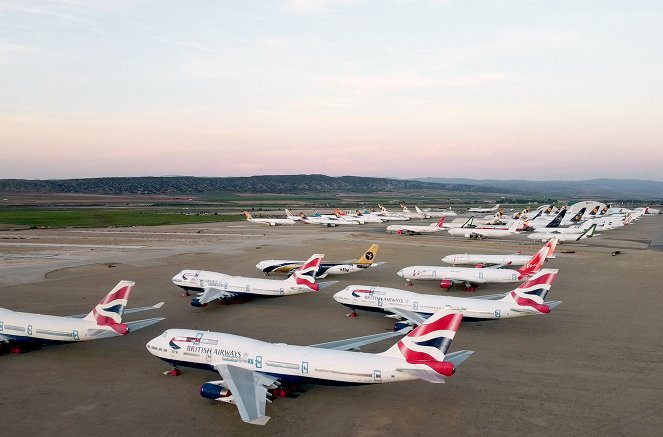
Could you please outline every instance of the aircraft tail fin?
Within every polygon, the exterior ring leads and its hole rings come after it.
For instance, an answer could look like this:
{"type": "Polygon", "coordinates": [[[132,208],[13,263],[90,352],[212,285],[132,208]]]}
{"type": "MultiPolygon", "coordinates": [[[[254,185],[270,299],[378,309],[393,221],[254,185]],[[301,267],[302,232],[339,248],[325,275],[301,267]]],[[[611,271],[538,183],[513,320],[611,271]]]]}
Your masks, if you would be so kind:
{"type": "MultiPolygon", "coordinates": [[[[548,245],[544,245],[537,253],[533,255],[527,263],[517,270],[520,273],[521,277],[528,276],[538,272],[541,268],[549,252],[548,245]]],[[[550,241],[555,240],[556,245],[556,239],[554,238],[550,241]]]]}
{"type": "Polygon", "coordinates": [[[289,218],[297,218],[296,216],[292,216],[294,215],[287,209],[285,209],[286,217],[289,218]]]}
{"type": "Polygon", "coordinates": [[[585,238],[589,238],[593,236],[594,236],[597,225],[595,224],[591,224],[591,226],[582,233],[576,240],[577,241],[578,241],[585,238]]]}
{"type": "Polygon", "coordinates": [[[545,246],[548,250],[548,252],[545,258],[548,259],[554,258],[554,253],[556,246],[558,242],[557,238],[551,238],[545,245],[545,246]]]}
{"type": "Polygon", "coordinates": [[[542,269],[515,289],[505,295],[502,301],[511,301],[521,307],[528,307],[541,313],[546,314],[550,312],[551,307],[544,303],[546,297],[558,273],[558,269],[542,269]]]}
{"type": "Polygon", "coordinates": [[[355,261],[355,264],[360,264],[369,265],[373,263],[374,259],[377,254],[379,249],[379,245],[377,244],[372,244],[368,250],[359,258],[355,261]]]}
{"type": "Polygon", "coordinates": [[[562,209],[553,220],[550,221],[546,226],[547,228],[558,227],[561,223],[566,213],[566,209],[562,209]]]}
{"type": "Polygon", "coordinates": [[[474,218],[474,216],[470,216],[468,219],[461,227],[462,228],[472,227],[474,218]]]}
{"type": "Polygon", "coordinates": [[[122,323],[122,317],[133,287],[136,282],[123,280],[118,283],[83,319],[84,320],[96,322],[98,326],[111,328],[121,335],[128,333],[127,325],[122,323]]]}
{"type": "Polygon", "coordinates": [[[508,229],[509,232],[514,233],[516,232],[521,223],[519,220],[516,220],[508,229]]]}
{"type": "Polygon", "coordinates": [[[422,324],[409,333],[389,349],[380,355],[402,358],[408,365],[399,370],[413,375],[431,382],[443,382],[443,377],[451,377],[455,372],[455,363],[445,360],[445,356],[462,320],[462,313],[441,309],[430,317],[422,324]]]}
{"type": "Polygon", "coordinates": [[[307,287],[312,291],[319,291],[319,285],[315,281],[324,254],[314,254],[300,267],[296,270],[293,273],[286,281],[295,283],[295,284],[307,287]]]}
{"type": "Polygon", "coordinates": [[[435,226],[438,228],[443,228],[443,225],[445,221],[446,217],[444,216],[443,215],[435,226]]]}
{"type": "Polygon", "coordinates": [[[300,218],[304,220],[308,219],[308,218],[302,211],[299,215],[300,218]]]}
{"type": "Polygon", "coordinates": [[[580,209],[572,219],[571,217],[571,221],[576,223],[580,221],[582,218],[586,210],[586,208],[584,207],[580,209]]]}
{"type": "Polygon", "coordinates": [[[244,215],[246,220],[249,221],[253,220],[251,215],[248,211],[244,211],[243,214],[244,215]]]}

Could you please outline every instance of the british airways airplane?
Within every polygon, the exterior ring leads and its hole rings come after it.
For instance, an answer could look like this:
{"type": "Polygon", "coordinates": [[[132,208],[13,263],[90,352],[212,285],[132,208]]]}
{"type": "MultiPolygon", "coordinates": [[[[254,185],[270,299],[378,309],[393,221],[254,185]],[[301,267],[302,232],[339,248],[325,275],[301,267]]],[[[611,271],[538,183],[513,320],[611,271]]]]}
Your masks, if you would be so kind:
{"type": "Polygon", "coordinates": [[[190,303],[195,307],[204,307],[210,302],[216,300],[228,300],[243,297],[266,296],[278,296],[298,294],[315,291],[334,284],[338,281],[330,281],[322,283],[315,282],[324,254],[314,254],[286,280],[276,280],[238,276],[233,276],[221,273],[201,270],[182,270],[171,279],[174,284],[184,289],[187,295],[189,291],[200,292],[190,303]]]}
{"type": "Polygon", "coordinates": [[[121,281],[86,315],[78,315],[66,317],[19,312],[0,308],[0,351],[8,349],[12,352],[23,352],[40,347],[44,344],[86,341],[122,335],[155,324],[165,318],[155,318],[122,323],[122,315],[160,308],[163,302],[150,307],[144,307],[129,309],[125,309],[132,289],[135,283],[131,281],[121,281]]]}
{"type": "Polygon", "coordinates": [[[170,374],[178,375],[177,366],[198,368],[218,373],[222,379],[201,384],[200,393],[203,397],[236,405],[243,422],[262,426],[271,418],[265,414],[266,403],[274,396],[286,396],[292,384],[307,382],[339,385],[387,383],[420,379],[434,383],[442,383],[454,374],[457,367],[474,352],[465,350],[446,354],[461,321],[463,315],[443,309],[432,316],[385,352],[377,354],[351,352],[358,347],[403,334],[405,330],[305,346],[299,346],[265,342],[235,335],[201,330],[170,329],[146,344],[147,350],[153,355],[176,367],[170,374]]]}
{"type": "MultiPolygon", "coordinates": [[[[351,285],[333,295],[336,301],[352,310],[349,316],[356,317],[356,309],[385,313],[390,317],[407,320],[408,325],[420,325],[427,317],[443,308],[460,311],[467,320],[490,320],[519,317],[533,315],[547,314],[561,303],[560,301],[545,302],[546,297],[557,275],[558,269],[543,269],[515,289],[506,293],[486,296],[479,296],[471,298],[421,294],[392,288],[357,285],[351,285]]],[[[398,321],[395,328],[399,329],[404,326],[398,321]]]]}

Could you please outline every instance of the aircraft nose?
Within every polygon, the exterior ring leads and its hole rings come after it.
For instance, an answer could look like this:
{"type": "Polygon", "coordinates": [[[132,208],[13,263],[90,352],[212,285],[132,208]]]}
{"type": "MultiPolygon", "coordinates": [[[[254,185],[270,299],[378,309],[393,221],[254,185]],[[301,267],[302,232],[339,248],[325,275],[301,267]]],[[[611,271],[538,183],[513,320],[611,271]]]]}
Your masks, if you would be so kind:
{"type": "Polygon", "coordinates": [[[397,274],[399,277],[403,277],[404,275],[404,269],[402,269],[398,271],[397,274]]]}

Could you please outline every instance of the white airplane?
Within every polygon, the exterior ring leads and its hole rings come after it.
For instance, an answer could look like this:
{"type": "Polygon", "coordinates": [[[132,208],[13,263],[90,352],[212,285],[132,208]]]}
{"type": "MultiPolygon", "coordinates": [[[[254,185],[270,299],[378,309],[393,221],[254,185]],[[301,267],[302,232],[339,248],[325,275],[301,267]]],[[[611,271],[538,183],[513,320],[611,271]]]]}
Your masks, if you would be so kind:
{"type": "Polygon", "coordinates": [[[459,218],[455,219],[451,222],[444,222],[443,227],[447,229],[458,228],[475,228],[474,221],[474,216],[470,216],[468,219],[463,218],[459,218]]]}
{"type": "Polygon", "coordinates": [[[300,346],[266,342],[241,336],[202,330],[170,329],[147,343],[147,350],[153,355],[176,367],[170,374],[176,375],[180,373],[176,366],[189,367],[213,371],[219,374],[221,379],[201,384],[200,393],[203,397],[236,405],[243,422],[264,426],[270,418],[265,414],[266,404],[274,396],[286,396],[290,393],[292,384],[309,382],[335,384],[378,384],[420,379],[434,383],[442,383],[454,374],[457,367],[474,352],[463,350],[448,354],[447,352],[462,319],[462,314],[442,310],[436,313],[385,352],[376,354],[351,352],[361,346],[403,334],[405,331],[384,333],[308,346],[300,346]]]}
{"type": "Polygon", "coordinates": [[[356,225],[356,222],[341,220],[335,217],[334,218],[323,216],[313,216],[309,217],[302,213],[300,215],[301,221],[310,224],[316,224],[325,226],[330,227],[334,227],[340,225],[356,225]]]}
{"type": "Polygon", "coordinates": [[[282,219],[284,218],[253,218],[249,212],[245,211],[243,213],[247,221],[255,223],[265,224],[269,226],[284,225],[294,225],[296,222],[293,220],[288,218],[282,219]]]}
{"type": "Polygon", "coordinates": [[[481,213],[485,213],[494,212],[499,210],[500,204],[496,204],[494,207],[490,208],[479,208],[481,207],[470,208],[466,211],[470,212],[481,213]]]}
{"type": "MultiPolygon", "coordinates": [[[[458,265],[474,265],[478,267],[503,265],[516,266],[520,266],[524,265],[530,260],[533,255],[516,254],[496,255],[472,254],[453,254],[443,257],[442,261],[449,264],[458,265]]],[[[554,251],[558,240],[554,238],[547,242],[545,246],[548,250],[545,260],[554,258],[554,251]]]]}
{"type": "Polygon", "coordinates": [[[379,216],[371,214],[364,214],[357,210],[353,213],[348,213],[337,208],[335,211],[336,216],[340,218],[344,218],[357,221],[361,224],[368,223],[382,223],[384,220],[379,217],[379,216]]]}
{"type": "Polygon", "coordinates": [[[539,233],[554,234],[580,234],[591,227],[594,223],[592,218],[592,220],[587,220],[580,225],[575,225],[567,227],[543,228],[537,228],[531,235],[539,233]]]}
{"type": "Polygon", "coordinates": [[[0,308],[0,351],[9,349],[13,352],[22,352],[39,347],[44,344],[76,342],[93,340],[123,335],[159,322],[165,318],[155,318],[122,323],[122,315],[161,308],[163,301],[151,307],[142,307],[130,309],[125,309],[133,287],[136,283],[129,281],[120,281],[88,314],[65,317],[12,311],[8,309],[0,308]]]}
{"type": "Polygon", "coordinates": [[[423,212],[430,216],[432,218],[450,217],[457,216],[457,213],[449,208],[448,210],[433,210],[429,208],[425,208],[424,207],[423,212]]]}
{"type": "Polygon", "coordinates": [[[551,215],[541,215],[537,217],[527,221],[528,228],[536,229],[541,228],[556,228],[560,226],[563,220],[567,210],[563,209],[552,218],[551,219],[551,215]]]}
{"type": "MultiPolygon", "coordinates": [[[[551,302],[544,302],[547,294],[559,270],[553,269],[543,269],[515,289],[506,293],[488,296],[479,296],[471,298],[445,296],[415,293],[399,289],[358,285],[351,285],[336,293],[332,298],[353,311],[348,315],[356,318],[356,310],[376,311],[386,313],[390,317],[407,320],[407,325],[420,325],[432,314],[444,308],[461,312],[465,320],[488,320],[521,317],[532,315],[547,314],[562,302],[557,301],[551,302]]],[[[398,321],[394,329],[402,329],[405,325],[398,321]]]]}
{"type": "Polygon", "coordinates": [[[556,239],[561,243],[573,242],[599,235],[595,233],[597,225],[593,223],[589,228],[580,233],[562,233],[540,232],[536,232],[532,233],[527,236],[530,239],[546,242],[552,238],[556,239]]]}
{"type": "Polygon", "coordinates": [[[407,221],[411,219],[407,216],[399,212],[392,212],[387,210],[382,204],[377,204],[380,209],[380,210],[379,214],[381,218],[387,218],[387,220],[398,220],[407,221]]]}
{"type": "Polygon", "coordinates": [[[438,232],[444,230],[443,225],[446,217],[442,217],[437,223],[432,223],[428,225],[406,225],[402,224],[396,225],[391,225],[387,226],[386,231],[388,233],[392,233],[414,235],[418,235],[424,233],[431,233],[438,232]]]}
{"type": "Polygon", "coordinates": [[[466,238],[474,239],[495,238],[499,238],[511,236],[519,233],[518,229],[523,223],[519,221],[514,221],[508,229],[477,228],[468,229],[464,228],[453,228],[448,230],[449,234],[455,236],[463,236],[466,238]]]}
{"type": "Polygon", "coordinates": [[[300,216],[294,215],[287,209],[285,209],[286,217],[288,219],[295,221],[295,222],[300,221],[302,220],[300,216]]]}
{"type": "Polygon", "coordinates": [[[451,267],[429,266],[414,266],[406,267],[398,271],[397,275],[405,279],[409,284],[413,280],[435,280],[440,281],[440,287],[444,289],[449,289],[456,283],[465,283],[466,291],[474,291],[474,284],[499,283],[512,283],[519,282],[532,275],[538,272],[541,268],[548,252],[548,246],[543,246],[538,252],[531,257],[527,263],[517,270],[497,268],[451,267]]]}
{"type": "MultiPolygon", "coordinates": [[[[333,263],[335,262],[323,262],[320,264],[316,278],[323,278],[329,275],[347,274],[363,270],[370,267],[375,267],[384,264],[384,262],[378,263],[374,262],[379,249],[379,244],[372,244],[368,250],[359,258],[354,261],[333,263]]],[[[306,261],[280,260],[269,259],[261,261],[255,266],[267,275],[274,273],[284,273],[289,274],[303,265],[306,261]]]]}
{"type": "Polygon", "coordinates": [[[410,211],[408,207],[403,204],[399,204],[402,209],[402,213],[403,215],[412,219],[427,219],[431,217],[427,213],[422,212],[416,205],[415,208],[415,212],[410,211]]]}
{"type": "Polygon", "coordinates": [[[174,284],[184,289],[187,295],[189,291],[201,292],[190,302],[193,307],[204,307],[213,300],[228,300],[241,297],[264,296],[278,296],[299,294],[308,292],[317,291],[322,288],[332,285],[338,281],[322,283],[314,282],[324,254],[315,254],[310,257],[299,269],[295,270],[291,276],[284,280],[275,280],[235,276],[215,272],[198,270],[182,270],[171,279],[174,284]]]}

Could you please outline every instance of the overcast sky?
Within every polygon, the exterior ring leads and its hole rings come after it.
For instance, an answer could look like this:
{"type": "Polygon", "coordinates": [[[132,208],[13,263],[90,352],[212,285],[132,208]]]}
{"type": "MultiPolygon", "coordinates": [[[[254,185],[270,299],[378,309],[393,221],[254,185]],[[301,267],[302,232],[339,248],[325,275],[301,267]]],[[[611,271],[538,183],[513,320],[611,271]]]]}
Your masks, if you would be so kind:
{"type": "Polygon", "coordinates": [[[663,1],[410,0],[170,1],[38,1],[2,0],[0,12],[0,178],[56,178],[158,175],[235,176],[306,173],[401,177],[457,177],[515,179],[581,179],[603,177],[663,180],[663,1]]]}

